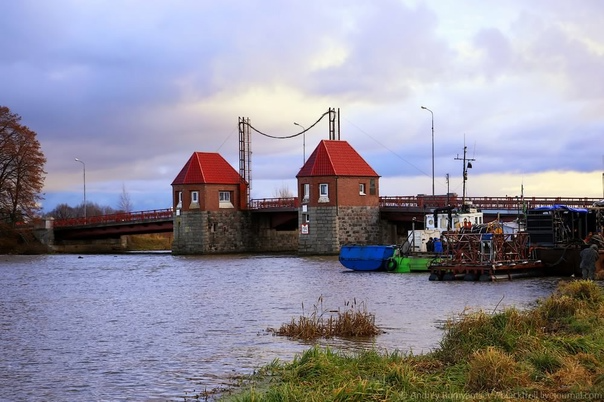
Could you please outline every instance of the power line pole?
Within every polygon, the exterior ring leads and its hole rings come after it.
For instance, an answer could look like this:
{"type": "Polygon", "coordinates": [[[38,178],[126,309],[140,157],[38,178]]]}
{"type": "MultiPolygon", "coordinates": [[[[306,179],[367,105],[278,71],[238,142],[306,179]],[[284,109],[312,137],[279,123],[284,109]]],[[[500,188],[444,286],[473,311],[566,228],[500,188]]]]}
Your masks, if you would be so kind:
{"type": "Polygon", "coordinates": [[[459,158],[459,156],[456,157],[455,160],[463,160],[463,184],[462,189],[462,208],[465,206],[466,190],[467,173],[467,169],[472,167],[471,161],[475,161],[475,159],[473,158],[468,158],[466,157],[467,151],[467,146],[464,145],[463,154],[463,158],[459,158]]]}

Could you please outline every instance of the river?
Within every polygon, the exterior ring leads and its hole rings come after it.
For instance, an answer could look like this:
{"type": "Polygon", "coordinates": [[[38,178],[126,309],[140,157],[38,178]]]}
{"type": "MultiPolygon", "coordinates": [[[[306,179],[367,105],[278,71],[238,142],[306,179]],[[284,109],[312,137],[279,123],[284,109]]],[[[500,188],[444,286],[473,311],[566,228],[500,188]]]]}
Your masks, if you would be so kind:
{"type": "Polygon", "coordinates": [[[424,273],[400,274],[351,272],[342,267],[336,257],[263,256],[255,255],[205,256],[173,256],[167,252],[146,254],[90,255],[0,256],[0,400],[13,401],[170,401],[191,398],[200,392],[229,386],[237,376],[251,373],[260,366],[276,359],[287,361],[308,348],[309,344],[273,335],[265,329],[278,327],[303,314],[326,310],[347,310],[346,303],[353,303],[376,315],[376,323],[386,332],[370,342],[333,340],[320,342],[345,351],[373,347],[386,351],[427,352],[439,346],[444,321],[467,309],[491,311],[509,306],[525,308],[540,298],[549,296],[560,278],[537,278],[491,283],[449,282],[430,282],[424,273]]]}

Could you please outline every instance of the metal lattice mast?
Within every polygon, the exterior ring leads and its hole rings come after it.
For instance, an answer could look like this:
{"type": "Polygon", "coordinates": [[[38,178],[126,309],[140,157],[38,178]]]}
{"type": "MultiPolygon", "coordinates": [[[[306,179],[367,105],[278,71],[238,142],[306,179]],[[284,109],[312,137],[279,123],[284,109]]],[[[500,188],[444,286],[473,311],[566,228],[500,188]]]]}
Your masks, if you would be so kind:
{"type": "Polygon", "coordinates": [[[247,182],[246,201],[246,205],[249,207],[251,196],[251,144],[251,140],[249,124],[249,118],[239,117],[238,127],[239,129],[239,175],[247,182]]]}

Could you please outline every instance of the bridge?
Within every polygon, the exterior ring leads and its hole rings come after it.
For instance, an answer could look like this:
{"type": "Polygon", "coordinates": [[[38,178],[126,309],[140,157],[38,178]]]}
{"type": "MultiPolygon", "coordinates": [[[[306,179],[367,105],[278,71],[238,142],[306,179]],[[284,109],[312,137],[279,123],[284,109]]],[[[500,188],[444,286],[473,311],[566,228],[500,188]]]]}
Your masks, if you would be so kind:
{"type": "MultiPolygon", "coordinates": [[[[173,231],[173,218],[174,214],[172,209],[162,209],[76,218],[58,219],[53,222],[55,237],[65,240],[76,239],[117,238],[123,235],[131,235],[155,233],[168,233],[173,231]]],[[[487,221],[503,216],[513,219],[527,209],[560,204],[578,208],[591,207],[600,198],[576,197],[466,197],[465,201],[482,210],[487,221]]],[[[431,196],[427,195],[409,196],[383,196],[379,198],[382,217],[390,221],[409,222],[428,213],[434,208],[460,204],[460,199],[456,194],[431,196]]],[[[267,198],[250,200],[249,210],[253,213],[270,213],[273,217],[272,221],[274,226],[284,225],[289,228],[297,227],[299,200],[296,196],[286,198],[267,198]]]]}

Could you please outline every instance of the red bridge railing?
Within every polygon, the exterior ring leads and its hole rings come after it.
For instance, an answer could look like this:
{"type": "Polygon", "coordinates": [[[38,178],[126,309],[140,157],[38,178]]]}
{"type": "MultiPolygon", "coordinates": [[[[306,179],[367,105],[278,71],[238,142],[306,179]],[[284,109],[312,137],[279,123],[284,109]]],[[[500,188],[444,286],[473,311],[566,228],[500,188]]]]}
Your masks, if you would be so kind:
{"type": "Polygon", "coordinates": [[[297,197],[288,197],[286,198],[272,198],[254,199],[250,200],[249,208],[254,210],[263,209],[288,208],[299,208],[299,201],[297,197]]]}
{"type": "MultiPolygon", "coordinates": [[[[467,197],[466,201],[483,210],[501,210],[514,211],[558,204],[562,204],[571,207],[582,208],[592,206],[594,202],[599,201],[601,198],[575,197],[523,197],[467,197]]],[[[96,216],[62,219],[54,220],[54,228],[90,225],[96,225],[135,222],[149,222],[159,220],[171,219],[174,215],[172,209],[141,211],[126,213],[120,213],[96,216]]],[[[461,198],[456,195],[445,196],[441,195],[435,196],[380,196],[380,208],[429,208],[442,207],[448,205],[461,205],[461,198]]],[[[300,204],[298,197],[288,197],[286,198],[267,198],[251,200],[249,208],[253,210],[269,210],[298,208],[300,204]]]]}
{"type": "Polygon", "coordinates": [[[173,217],[173,213],[172,209],[164,209],[160,210],[141,211],[126,213],[120,213],[96,216],[62,219],[58,219],[54,221],[53,225],[55,228],[62,227],[81,226],[86,225],[97,225],[119,223],[152,221],[169,219],[173,217]]]}

